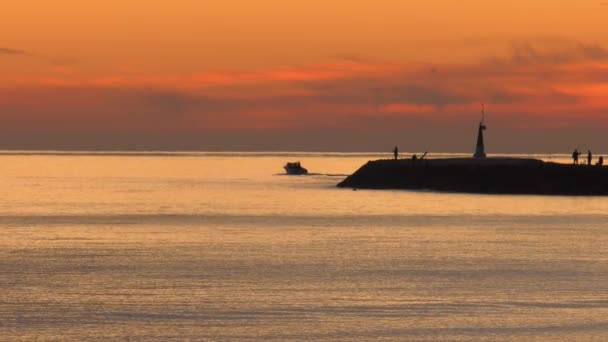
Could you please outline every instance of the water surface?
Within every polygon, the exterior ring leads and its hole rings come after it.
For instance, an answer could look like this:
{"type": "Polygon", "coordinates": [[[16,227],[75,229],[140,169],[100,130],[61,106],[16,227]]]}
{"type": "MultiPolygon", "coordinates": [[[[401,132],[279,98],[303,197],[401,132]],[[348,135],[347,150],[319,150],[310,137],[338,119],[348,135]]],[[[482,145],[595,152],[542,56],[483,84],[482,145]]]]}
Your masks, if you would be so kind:
{"type": "MultiPolygon", "coordinates": [[[[382,157],[374,154],[210,153],[33,153],[7,152],[0,154],[0,186],[3,196],[0,206],[0,339],[8,341],[53,340],[130,340],[153,341],[184,340],[410,340],[607,340],[608,332],[608,198],[449,194],[420,191],[355,191],[335,188],[335,184],[368,160],[382,157]],[[298,160],[314,174],[309,176],[283,176],[283,163],[298,160]]],[[[567,161],[566,156],[539,156],[545,159],[567,161]]]]}

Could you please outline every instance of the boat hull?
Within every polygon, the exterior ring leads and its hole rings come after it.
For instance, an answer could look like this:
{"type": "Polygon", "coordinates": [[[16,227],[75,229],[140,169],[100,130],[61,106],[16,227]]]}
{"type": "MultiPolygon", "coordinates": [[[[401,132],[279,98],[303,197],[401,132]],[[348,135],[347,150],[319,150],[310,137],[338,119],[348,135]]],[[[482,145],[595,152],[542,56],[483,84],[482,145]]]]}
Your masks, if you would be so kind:
{"type": "Polygon", "coordinates": [[[308,173],[307,169],[301,167],[299,168],[288,167],[284,167],[285,170],[288,175],[304,175],[308,174],[308,173]]]}

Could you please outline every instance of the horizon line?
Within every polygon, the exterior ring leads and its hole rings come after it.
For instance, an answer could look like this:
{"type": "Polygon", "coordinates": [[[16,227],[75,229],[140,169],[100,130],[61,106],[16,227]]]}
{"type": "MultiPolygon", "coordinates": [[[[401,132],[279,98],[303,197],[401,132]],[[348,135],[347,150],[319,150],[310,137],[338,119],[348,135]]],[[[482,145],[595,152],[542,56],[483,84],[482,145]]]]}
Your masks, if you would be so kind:
{"type": "MultiPolygon", "coordinates": [[[[383,151],[325,151],[303,150],[171,150],[153,149],[149,150],[121,149],[101,149],[97,150],[87,149],[6,149],[0,149],[0,155],[152,155],[223,155],[238,154],[261,155],[284,154],[337,155],[392,155],[392,151],[387,150],[383,151]]],[[[563,152],[501,152],[497,153],[488,153],[489,156],[516,155],[560,155],[569,156],[571,153],[563,152]]],[[[472,155],[471,151],[461,152],[434,152],[430,151],[428,155],[472,155]]],[[[400,151],[399,153],[405,155],[411,154],[424,153],[424,151],[400,151]]],[[[593,152],[594,156],[604,154],[603,152],[593,152]]]]}

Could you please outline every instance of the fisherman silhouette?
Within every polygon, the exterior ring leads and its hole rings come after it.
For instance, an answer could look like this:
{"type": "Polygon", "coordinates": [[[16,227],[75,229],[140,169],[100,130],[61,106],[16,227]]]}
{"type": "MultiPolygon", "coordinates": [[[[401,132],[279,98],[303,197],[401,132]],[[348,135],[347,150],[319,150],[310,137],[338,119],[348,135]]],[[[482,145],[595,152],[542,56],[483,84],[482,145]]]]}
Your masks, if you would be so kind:
{"type": "Polygon", "coordinates": [[[398,148],[399,147],[395,146],[393,151],[394,155],[394,159],[397,160],[398,158],[398,148]]]}
{"type": "Polygon", "coordinates": [[[600,156],[597,163],[596,164],[596,165],[601,166],[603,165],[603,156],[600,156]]]}
{"type": "Polygon", "coordinates": [[[412,160],[415,161],[417,160],[417,155],[415,154],[412,155],[412,160]]]}
{"type": "Polygon", "coordinates": [[[575,165],[578,165],[578,158],[580,154],[580,153],[576,148],[572,154],[573,161],[575,165]]]}
{"type": "Polygon", "coordinates": [[[589,149],[588,151],[587,158],[587,165],[592,165],[592,153],[589,149]]]}

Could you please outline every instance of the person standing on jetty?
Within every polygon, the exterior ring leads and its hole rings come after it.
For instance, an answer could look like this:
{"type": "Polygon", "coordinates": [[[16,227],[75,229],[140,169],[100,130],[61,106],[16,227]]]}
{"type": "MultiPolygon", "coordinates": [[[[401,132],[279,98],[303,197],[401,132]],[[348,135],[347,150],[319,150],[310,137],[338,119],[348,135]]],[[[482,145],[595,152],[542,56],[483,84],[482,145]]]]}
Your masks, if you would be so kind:
{"type": "Polygon", "coordinates": [[[398,148],[399,147],[395,146],[393,152],[395,161],[396,160],[398,159],[398,148]]]}
{"type": "Polygon", "coordinates": [[[578,165],[578,158],[581,153],[580,153],[576,148],[572,154],[572,158],[573,158],[574,165],[578,165]]]}
{"type": "Polygon", "coordinates": [[[587,165],[592,165],[592,153],[589,149],[588,151],[587,156],[587,165]]]}

